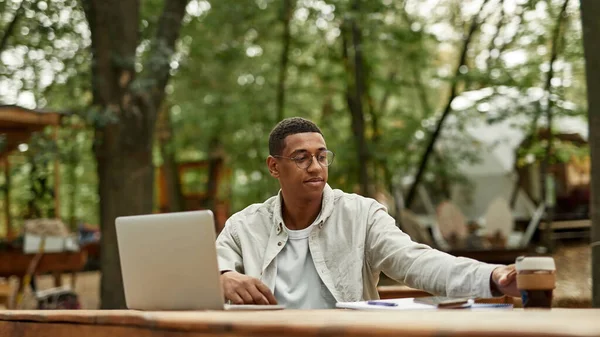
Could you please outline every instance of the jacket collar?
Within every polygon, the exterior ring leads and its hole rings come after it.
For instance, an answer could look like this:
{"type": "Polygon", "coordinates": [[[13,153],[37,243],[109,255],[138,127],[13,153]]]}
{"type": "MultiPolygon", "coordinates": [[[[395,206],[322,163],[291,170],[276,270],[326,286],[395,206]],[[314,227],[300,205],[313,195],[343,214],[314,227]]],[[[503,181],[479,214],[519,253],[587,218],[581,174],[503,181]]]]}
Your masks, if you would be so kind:
{"type": "MultiPolygon", "coordinates": [[[[322,201],[321,212],[315,222],[323,222],[333,213],[334,205],[334,195],[333,191],[329,185],[325,184],[322,201]]],[[[282,193],[280,189],[274,203],[272,207],[272,216],[274,225],[276,226],[283,223],[282,214],[282,193]]]]}

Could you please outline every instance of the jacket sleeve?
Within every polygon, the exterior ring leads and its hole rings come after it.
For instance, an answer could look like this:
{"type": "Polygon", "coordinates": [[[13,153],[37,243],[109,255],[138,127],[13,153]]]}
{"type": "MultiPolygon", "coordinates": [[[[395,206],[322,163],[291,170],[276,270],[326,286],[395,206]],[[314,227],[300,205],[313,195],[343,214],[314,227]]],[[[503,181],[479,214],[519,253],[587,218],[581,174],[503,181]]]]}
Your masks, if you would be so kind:
{"type": "Polygon", "coordinates": [[[235,271],[240,273],[244,273],[242,253],[235,227],[230,218],[229,220],[227,220],[223,229],[217,238],[216,242],[217,258],[220,271],[235,271]]]}
{"type": "Polygon", "coordinates": [[[381,204],[373,202],[368,212],[366,240],[365,247],[367,260],[373,272],[382,272],[391,278],[414,288],[421,289],[436,295],[458,297],[475,297],[486,298],[493,297],[490,286],[491,272],[499,265],[486,264],[469,258],[455,257],[446,253],[433,249],[426,245],[413,242],[409,236],[403,232],[396,226],[395,221],[381,204]]]}

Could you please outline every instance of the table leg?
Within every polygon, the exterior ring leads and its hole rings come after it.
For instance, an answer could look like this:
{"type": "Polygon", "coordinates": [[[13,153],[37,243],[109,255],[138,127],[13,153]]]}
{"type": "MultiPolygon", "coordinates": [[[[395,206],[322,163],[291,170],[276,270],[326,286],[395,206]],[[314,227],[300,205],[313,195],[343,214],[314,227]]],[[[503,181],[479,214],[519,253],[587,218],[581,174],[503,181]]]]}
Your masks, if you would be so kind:
{"type": "Polygon", "coordinates": [[[53,275],[54,281],[54,285],[55,287],[59,287],[62,286],[62,276],[60,272],[54,272],[53,275]]]}
{"type": "Polygon", "coordinates": [[[22,277],[17,277],[18,286],[17,287],[16,291],[13,296],[11,300],[10,307],[12,309],[17,309],[18,300],[22,300],[24,290],[25,290],[22,277]]]}
{"type": "Polygon", "coordinates": [[[71,274],[71,289],[74,290],[75,290],[76,280],[77,274],[74,270],[71,274]]]}
{"type": "Polygon", "coordinates": [[[9,281],[7,279],[6,281],[0,280],[0,305],[3,305],[6,309],[10,309],[10,300],[12,296],[13,291],[9,281]]]}

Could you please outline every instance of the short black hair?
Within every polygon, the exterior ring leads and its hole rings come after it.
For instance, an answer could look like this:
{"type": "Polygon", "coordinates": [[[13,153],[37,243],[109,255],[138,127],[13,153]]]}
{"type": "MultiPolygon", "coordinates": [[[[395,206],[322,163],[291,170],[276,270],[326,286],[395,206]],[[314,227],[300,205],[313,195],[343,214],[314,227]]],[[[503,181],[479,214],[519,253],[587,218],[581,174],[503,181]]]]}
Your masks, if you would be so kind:
{"type": "Polygon", "coordinates": [[[301,133],[313,132],[323,134],[317,125],[311,121],[300,117],[291,117],[293,118],[288,118],[281,121],[274,127],[269,136],[269,151],[270,155],[281,155],[285,146],[285,138],[290,135],[301,133]]]}

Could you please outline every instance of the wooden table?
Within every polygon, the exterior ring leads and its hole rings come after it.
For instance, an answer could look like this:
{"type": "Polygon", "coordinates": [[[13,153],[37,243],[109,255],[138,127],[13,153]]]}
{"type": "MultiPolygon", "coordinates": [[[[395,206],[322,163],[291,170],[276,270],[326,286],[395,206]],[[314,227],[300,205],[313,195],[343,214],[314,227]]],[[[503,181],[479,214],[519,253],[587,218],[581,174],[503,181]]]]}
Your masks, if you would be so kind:
{"type": "Polygon", "coordinates": [[[119,337],[129,336],[156,337],[160,336],[169,337],[200,336],[210,337],[253,336],[284,336],[288,337],[303,336],[366,336],[370,337],[387,336],[528,336],[600,336],[600,309],[554,309],[550,310],[492,310],[478,311],[456,310],[434,311],[371,312],[344,310],[327,310],[305,311],[291,310],[273,311],[235,312],[202,311],[192,312],[89,311],[0,311],[0,336],[43,337],[79,336],[94,337],[102,336],[119,337]]]}
{"type": "MultiPolygon", "coordinates": [[[[47,273],[52,274],[54,281],[54,287],[62,286],[62,274],[71,273],[71,288],[75,289],[76,272],[82,270],[87,260],[87,253],[84,251],[73,252],[49,253],[43,254],[35,271],[33,276],[47,273]]],[[[23,290],[22,278],[27,274],[27,270],[35,254],[26,254],[19,250],[9,250],[0,252],[0,278],[9,278],[12,276],[18,277],[18,289],[15,290],[19,292],[23,290]]],[[[8,293],[13,291],[6,283],[0,286],[0,303],[10,308],[14,308],[14,303],[8,303],[8,298],[14,295],[8,293]]]]}
{"type": "MultiPolygon", "coordinates": [[[[43,254],[35,271],[35,275],[37,275],[49,273],[53,275],[55,287],[62,285],[62,280],[61,275],[67,273],[71,273],[71,287],[75,289],[76,272],[82,270],[87,260],[87,253],[84,251],[76,252],[47,253],[43,254]]],[[[21,291],[23,285],[21,281],[23,277],[27,274],[27,270],[35,254],[26,254],[19,250],[0,251],[0,278],[9,278],[12,276],[18,277],[18,287],[17,291],[21,291]]],[[[8,305],[13,307],[13,304],[8,305]]]]}
{"type": "MultiPolygon", "coordinates": [[[[43,254],[35,271],[36,274],[55,273],[67,273],[76,272],[82,270],[87,260],[87,253],[83,251],[76,252],[47,253],[43,254]]],[[[27,270],[35,254],[26,254],[20,251],[11,250],[0,252],[0,277],[8,277],[12,276],[23,277],[27,272],[27,270]]]]}

